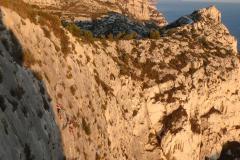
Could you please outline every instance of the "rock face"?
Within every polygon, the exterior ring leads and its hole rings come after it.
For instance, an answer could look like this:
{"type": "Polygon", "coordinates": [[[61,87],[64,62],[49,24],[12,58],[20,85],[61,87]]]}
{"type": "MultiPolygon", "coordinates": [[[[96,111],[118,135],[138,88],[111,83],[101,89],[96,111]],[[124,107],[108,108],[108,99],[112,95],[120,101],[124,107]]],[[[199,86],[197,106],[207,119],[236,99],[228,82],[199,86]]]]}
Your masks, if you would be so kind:
{"type": "Polygon", "coordinates": [[[112,13],[108,16],[98,20],[93,21],[89,21],[77,22],[75,24],[84,31],[83,32],[90,30],[92,31],[94,37],[100,37],[100,35],[106,35],[113,34],[114,37],[118,36],[116,35],[123,32],[124,31],[128,34],[136,32],[140,38],[147,35],[151,29],[152,28],[148,28],[144,25],[138,22],[132,22],[129,17],[126,16],[122,14],[116,13],[112,13]]]}
{"type": "Polygon", "coordinates": [[[155,24],[160,27],[161,27],[167,24],[166,20],[160,12],[154,6],[150,6],[149,2],[145,0],[128,0],[130,1],[120,0],[117,1],[113,0],[72,0],[68,1],[52,0],[25,0],[25,2],[37,5],[40,5],[41,8],[46,8],[46,10],[57,13],[61,12],[60,14],[62,20],[75,21],[83,21],[91,19],[94,17],[98,17],[101,18],[101,15],[108,15],[108,12],[112,11],[128,15],[130,17],[135,20],[145,22],[150,22],[155,24]],[[90,19],[86,19],[87,16],[90,19]],[[52,7],[47,7],[50,5],[52,7]]]}
{"type": "Polygon", "coordinates": [[[1,105],[0,138],[1,142],[0,149],[0,157],[15,155],[6,159],[25,159],[24,155],[34,156],[40,159],[61,159],[64,155],[68,159],[132,159],[136,160],[143,159],[215,159],[226,156],[225,146],[230,149],[227,153],[235,158],[239,158],[232,146],[239,146],[240,138],[240,110],[239,106],[240,68],[239,54],[236,49],[236,41],[233,36],[229,35],[226,27],[211,15],[206,14],[210,9],[197,11],[194,15],[185,16],[189,23],[184,26],[175,28],[172,36],[166,36],[156,40],[143,40],[95,41],[91,43],[84,43],[84,40],[73,37],[70,33],[65,31],[70,40],[62,42],[47,28],[31,22],[27,19],[23,19],[14,12],[2,7],[2,18],[0,50],[1,61],[0,69],[1,105]],[[73,134],[69,133],[67,125],[69,120],[73,120],[74,124],[73,134]],[[56,103],[60,103],[62,108],[60,120],[55,106],[56,103]],[[62,54],[63,43],[69,43],[69,52],[62,54]],[[45,105],[49,105],[49,110],[44,109],[45,105]],[[18,55],[23,52],[23,59],[18,55]],[[30,147],[31,155],[27,151],[30,147]],[[16,91],[11,91],[12,86],[16,91]],[[14,48],[18,46],[23,48],[14,48]]]}
{"type": "MultiPolygon", "coordinates": [[[[47,87],[43,82],[39,82],[34,76],[32,71],[25,68],[20,65],[19,61],[17,61],[13,55],[20,55],[21,47],[15,33],[13,33],[10,27],[21,22],[21,18],[15,19],[15,17],[20,17],[14,12],[12,12],[1,7],[0,18],[0,27],[1,29],[0,34],[1,38],[0,47],[0,89],[0,141],[0,160],[10,159],[14,160],[21,159],[54,159],[56,160],[65,158],[61,138],[61,133],[59,128],[56,124],[53,109],[54,109],[48,99],[47,87]]],[[[27,19],[26,24],[26,28],[22,28],[21,32],[25,35],[22,40],[26,40],[27,36],[28,30],[34,28],[36,32],[42,31],[32,25],[27,19]]],[[[35,36],[30,38],[36,38],[35,36]]],[[[28,53],[28,50],[24,51],[28,53]]]]}

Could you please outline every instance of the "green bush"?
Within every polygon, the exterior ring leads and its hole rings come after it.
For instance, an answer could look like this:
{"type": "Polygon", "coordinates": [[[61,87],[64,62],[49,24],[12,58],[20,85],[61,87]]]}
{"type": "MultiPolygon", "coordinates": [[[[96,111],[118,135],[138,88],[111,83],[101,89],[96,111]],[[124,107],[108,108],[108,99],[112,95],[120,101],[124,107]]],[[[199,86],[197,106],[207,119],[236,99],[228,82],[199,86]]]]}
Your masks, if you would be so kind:
{"type": "Polygon", "coordinates": [[[170,29],[167,33],[168,36],[172,36],[173,32],[173,29],[170,29]]]}
{"type": "Polygon", "coordinates": [[[62,25],[61,22],[61,20],[55,15],[53,15],[49,13],[42,11],[38,11],[38,13],[37,13],[40,18],[40,24],[45,25],[49,26],[50,23],[50,27],[53,31],[58,28],[62,25]],[[49,23],[47,24],[48,23],[44,24],[46,23],[42,24],[41,20],[42,21],[43,21],[45,20],[49,23]]]}
{"type": "Polygon", "coordinates": [[[159,39],[160,38],[160,34],[158,30],[153,30],[155,31],[150,31],[150,38],[153,39],[159,39]]]}
{"type": "Polygon", "coordinates": [[[32,8],[30,4],[26,3],[21,0],[3,0],[2,2],[2,6],[10,9],[16,12],[24,19],[28,18],[32,22],[36,23],[37,11],[36,11],[32,8]]]}
{"type": "Polygon", "coordinates": [[[37,71],[33,71],[33,73],[35,77],[37,80],[42,81],[43,80],[43,76],[41,72],[37,71]]]}
{"type": "Polygon", "coordinates": [[[43,33],[44,31],[44,36],[48,38],[51,38],[51,34],[47,27],[42,27],[43,33]]]}
{"type": "Polygon", "coordinates": [[[90,31],[85,31],[84,34],[84,36],[87,42],[92,42],[93,38],[92,32],[90,31]]]}
{"type": "Polygon", "coordinates": [[[70,90],[73,96],[74,94],[75,96],[76,89],[77,91],[77,86],[76,85],[72,85],[70,88],[70,90]]]}
{"type": "Polygon", "coordinates": [[[206,37],[202,37],[202,42],[205,47],[208,47],[209,46],[209,42],[207,41],[206,37]]]}
{"type": "Polygon", "coordinates": [[[77,37],[81,37],[81,36],[83,33],[81,29],[76,25],[71,23],[66,23],[65,26],[68,31],[74,36],[77,37]]]}
{"type": "Polygon", "coordinates": [[[111,34],[109,34],[108,37],[108,39],[112,40],[113,39],[113,35],[111,34]]]}
{"type": "Polygon", "coordinates": [[[122,37],[122,33],[118,33],[116,37],[114,38],[118,40],[119,39],[122,37]]]}
{"type": "Polygon", "coordinates": [[[188,31],[185,29],[184,29],[181,34],[183,35],[181,36],[184,36],[188,35],[188,31]]]}
{"type": "Polygon", "coordinates": [[[128,34],[123,37],[124,40],[132,40],[133,38],[133,33],[129,34],[128,34]]]}
{"type": "Polygon", "coordinates": [[[87,124],[86,120],[84,119],[86,118],[82,118],[82,127],[86,134],[89,135],[91,134],[91,131],[90,124],[87,124]]]}
{"type": "Polygon", "coordinates": [[[23,62],[25,67],[28,68],[32,68],[30,67],[36,63],[36,61],[33,54],[32,54],[27,50],[23,52],[23,62]]]}
{"type": "Polygon", "coordinates": [[[166,29],[165,28],[161,30],[161,34],[165,34],[166,33],[166,29]]]}
{"type": "Polygon", "coordinates": [[[191,29],[191,33],[194,34],[196,33],[196,30],[193,26],[191,29]]]}

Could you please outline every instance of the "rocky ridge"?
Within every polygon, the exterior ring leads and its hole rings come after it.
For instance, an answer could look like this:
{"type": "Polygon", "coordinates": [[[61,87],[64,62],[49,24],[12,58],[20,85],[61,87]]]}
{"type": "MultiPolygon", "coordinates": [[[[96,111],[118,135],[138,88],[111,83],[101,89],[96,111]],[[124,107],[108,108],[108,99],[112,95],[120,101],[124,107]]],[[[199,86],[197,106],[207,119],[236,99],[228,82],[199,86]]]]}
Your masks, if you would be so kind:
{"type": "Polygon", "coordinates": [[[50,159],[51,155],[54,155],[53,159],[58,159],[64,156],[68,159],[137,159],[219,159],[223,145],[224,147],[224,154],[237,155],[234,146],[238,146],[240,130],[240,114],[238,89],[240,84],[239,54],[236,49],[237,41],[220,21],[217,8],[213,6],[206,9],[197,11],[194,16],[184,16],[193,20],[199,18],[199,20],[174,29],[174,33],[170,36],[165,36],[157,40],[144,40],[97,41],[87,44],[68,33],[70,52],[66,56],[57,48],[61,48],[61,42],[52,32],[46,37],[46,28],[22,18],[11,10],[1,7],[2,22],[0,47],[1,51],[1,64],[0,69],[2,77],[1,84],[1,145],[1,157],[15,155],[7,159],[25,159],[24,155],[34,156],[40,159],[50,159]],[[25,55],[32,55],[37,62],[29,66],[30,61],[25,59],[23,66],[18,61],[18,57],[13,56],[22,51],[25,55]],[[58,118],[55,106],[56,102],[62,103],[62,119],[58,118]],[[66,125],[70,120],[74,121],[73,135],[69,134],[66,125]],[[39,118],[35,116],[38,112],[43,114],[39,118]],[[16,88],[17,95],[10,88],[16,88]],[[49,110],[44,109],[45,104],[49,106],[49,110]],[[12,101],[18,101],[17,105],[12,101]],[[24,133],[30,133],[26,137],[24,133]],[[39,80],[38,74],[42,75],[39,80]],[[231,149],[230,153],[226,148],[231,149]],[[18,107],[14,111],[14,106],[18,107]],[[18,41],[20,45],[16,45],[18,41]],[[30,124],[26,126],[22,124],[30,124]]]}
{"type": "Polygon", "coordinates": [[[128,16],[133,20],[141,21],[142,23],[146,22],[153,23],[158,26],[161,27],[167,24],[165,19],[162,14],[157,10],[155,6],[151,6],[147,0],[132,0],[128,1],[122,0],[115,1],[115,0],[73,0],[66,1],[60,0],[23,0],[28,3],[29,3],[46,10],[46,11],[54,13],[59,15],[62,20],[71,21],[82,21],[91,20],[104,17],[108,15],[108,13],[113,11],[119,13],[124,14],[128,16]]]}
{"type": "Polygon", "coordinates": [[[109,16],[103,18],[98,20],[90,21],[77,22],[73,23],[76,24],[83,32],[88,31],[90,30],[92,33],[94,37],[99,37],[102,35],[106,35],[106,37],[110,34],[112,34],[115,38],[119,33],[126,32],[127,35],[128,34],[136,32],[138,35],[138,37],[144,37],[148,35],[151,29],[153,29],[155,28],[147,27],[139,22],[131,21],[130,18],[122,14],[117,13],[113,12],[114,13],[110,13],[109,16]]]}

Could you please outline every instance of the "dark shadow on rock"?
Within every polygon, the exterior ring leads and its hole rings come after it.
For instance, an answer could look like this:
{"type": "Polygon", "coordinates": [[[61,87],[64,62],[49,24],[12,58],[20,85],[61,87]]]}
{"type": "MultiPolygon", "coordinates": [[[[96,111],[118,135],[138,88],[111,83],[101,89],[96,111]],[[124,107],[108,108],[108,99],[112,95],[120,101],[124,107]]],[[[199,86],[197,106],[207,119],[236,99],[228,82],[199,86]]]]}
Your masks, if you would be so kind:
{"type": "MultiPolygon", "coordinates": [[[[2,11],[0,11],[0,86],[0,160],[12,160],[25,159],[30,160],[34,159],[45,160],[61,160],[65,159],[64,152],[61,141],[61,133],[59,127],[55,122],[55,116],[53,110],[56,106],[51,106],[50,98],[47,92],[46,86],[43,81],[39,81],[34,75],[32,70],[26,68],[23,62],[24,54],[21,44],[12,31],[7,29],[2,20],[2,11]]],[[[34,52],[29,54],[35,54],[34,52]]]]}
{"type": "MultiPolygon", "coordinates": [[[[233,160],[240,159],[240,143],[236,141],[230,141],[226,142],[222,147],[222,150],[220,156],[217,160],[233,160]]],[[[213,157],[215,157],[215,156],[211,157],[205,157],[205,160],[209,160],[214,158],[213,157]]]]}

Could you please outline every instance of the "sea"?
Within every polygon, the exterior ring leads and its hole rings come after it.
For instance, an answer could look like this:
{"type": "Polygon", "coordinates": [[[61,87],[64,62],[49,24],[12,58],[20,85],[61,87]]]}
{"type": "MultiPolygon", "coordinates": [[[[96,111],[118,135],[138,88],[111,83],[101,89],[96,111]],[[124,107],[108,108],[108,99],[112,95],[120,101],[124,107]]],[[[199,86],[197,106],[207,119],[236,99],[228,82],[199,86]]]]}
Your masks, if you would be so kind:
{"type": "Polygon", "coordinates": [[[192,13],[192,12],[201,8],[206,8],[214,4],[221,13],[222,17],[221,22],[227,27],[231,35],[235,36],[237,38],[238,42],[238,51],[240,51],[240,3],[228,2],[211,2],[181,1],[159,1],[159,3],[154,5],[157,7],[158,11],[162,12],[163,15],[168,23],[170,23],[176,20],[184,15],[188,15],[192,13]]]}

